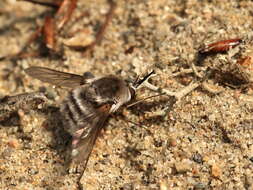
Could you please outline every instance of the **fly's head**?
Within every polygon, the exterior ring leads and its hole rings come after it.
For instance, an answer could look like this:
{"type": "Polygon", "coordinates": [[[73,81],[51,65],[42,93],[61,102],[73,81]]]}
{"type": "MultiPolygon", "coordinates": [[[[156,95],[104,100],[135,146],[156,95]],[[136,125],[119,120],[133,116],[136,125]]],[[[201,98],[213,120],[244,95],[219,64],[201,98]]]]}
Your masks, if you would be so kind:
{"type": "Polygon", "coordinates": [[[135,98],[137,89],[147,80],[151,77],[151,74],[152,76],[155,72],[152,70],[151,72],[147,74],[141,79],[140,80],[139,76],[136,78],[134,82],[130,83],[129,84],[129,89],[131,96],[131,100],[133,100],[135,98]]]}
{"type": "Polygon", "coordinates": [[[135,81],[131,83],[127,83],[127,82],[119,78],[112,76],[110,76],[102,78],[94,83],[98,88],[97,88],[100,95],[103,95],[109,98],[113,103],[110,110],[110,114],[118,110],[121,106],[126,104],[132,100],[135,99],[136,93],[136,91],[144,81],[146,81],[153,73],[154,75],[154,71],[152,71],[141,79],[138,77],[135,81]]]}

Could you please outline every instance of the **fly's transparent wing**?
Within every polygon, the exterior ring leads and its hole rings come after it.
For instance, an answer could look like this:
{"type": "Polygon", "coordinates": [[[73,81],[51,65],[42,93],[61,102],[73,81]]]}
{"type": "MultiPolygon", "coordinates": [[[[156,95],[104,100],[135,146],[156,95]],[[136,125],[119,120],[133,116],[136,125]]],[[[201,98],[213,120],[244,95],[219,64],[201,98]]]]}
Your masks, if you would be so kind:
{"type": "MultiPolygon", "coordinates": [[[[73,139],[72,144],[72,160],[77,163],[84,162],[88,163],[87,162],[94,145],[97,137],[105,122],[109,115],[109,111],[112,105],[106,104],[98,108],[96,113],[92,114],[89,118],[86,118],[87,121],[85,126],[82,128],[89,129],[91,130],[84,130],[78,139],[73,139]]],[[[79,131],[83,129],[78,130],[79,131]]]]}
{"type": "Polygon", "coordinates": [[[42,81],[42,82],[46,82],[54,85],[59,86],[71,88],[73,88],[77,87],[86,83],[86,78],[80,75],[73,74],[64,72],[57,71],[52,69],[41,67],[31,67],[27,69],[26,68],[25,72],[32,77],[33,77],[42,81]]]}

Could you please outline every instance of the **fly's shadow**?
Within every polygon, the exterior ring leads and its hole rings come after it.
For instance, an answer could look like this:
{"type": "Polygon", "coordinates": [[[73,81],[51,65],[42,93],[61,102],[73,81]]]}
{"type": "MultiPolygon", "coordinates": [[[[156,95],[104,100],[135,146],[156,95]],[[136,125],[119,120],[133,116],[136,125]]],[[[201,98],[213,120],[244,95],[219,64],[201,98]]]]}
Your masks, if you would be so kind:
{"type": "Polygon", "coordinates": [[[61,186],[63,186],[62,181],[59,180],[59,175],[61,179],[68,175],[67,169],[68,171],[69,161],[68,157],[69,149],[69,145],[71,141],[71,137],[63,128],[62,119],[59,108],[48,104],[48,100],[44,94],[39,92],[29,93],[21,94],[14,96],[6,96],[0,100],[0,127],[9,127],[18,126],[18,131],[16,131],[16,138],[20,139],[23,145],[21,149],[30,149],[29,144],[34,142],[33,134],[28,133],[22,130],[23,129],[22,122],[22,115],[20,115],[20,110],[22,110],[22,113],[31,114],[30,111],[32,110],[45,117],[46,119],[41,126],[33,126],[36,127],[42,127],[41,132],[45,130],[52,136],[50,142],[46,143],[45,147],[38,149],[38,152],[51,150],[52,150],[52,154],[46,157],[50,158],[43,158],[45,162],[52,162],[51,158],[54,159],[53,163],[56,163],[56,166],[51,166],[57,168],[56,175],[51,173],[47,176],[43,176],[50,179],[50,181],[45,182],[42,180],[39,186],[42,186],[47,189],[57,189],[61,186]],[[54,156],[55,153],[58,156],[54,156]]]}
{"type": "Polygon", "coordinates": [[[28,112],[31,110],[37,109],[39,105],[43,104],[46,100],[46,97],[41,93],[36,92],[38,93],[29,93],[21,94],[14,96],[6,96],[0,99],[0,123],[2,126],[15,125],[20,125],[20,119],[18,113],[19,110],[23,110],[24,112],[28,112]],[[14,118],[15,122],[12,122],[14,118]]]}
{"type": "Polygon", "coordinates": [[[158,124],[164,121],[165,118],[168,112],[172,111],[173,107],[176,102],[176,100],[174,97],[170,96],[164,96],[166,97],[159,100],[152,100],[152,102],[145,102],[147,101],[140,102],[137,104],[128,108],[130,111],[130,113],[136,116],[141,116],[150,115],[146,117],[143,118],[145,119],[138,124],[143,125],[147,125],[158,124]]]}
{"type": "Polygon", "coordinates": [[[46,120],[43,122],[42,126],[45,130],[50,131],[53,137],[52,140],[50,144],[50,148],[57,151],[61,158],[65,160],[68,160],[68,155],[67,157],[69,143],[71,142],[71,136],[63,129],[63,125],[62,118],[59,107],[53,106],[48,106],[41,110],[41,114],[42,113],[46,116],[46,120]]]}

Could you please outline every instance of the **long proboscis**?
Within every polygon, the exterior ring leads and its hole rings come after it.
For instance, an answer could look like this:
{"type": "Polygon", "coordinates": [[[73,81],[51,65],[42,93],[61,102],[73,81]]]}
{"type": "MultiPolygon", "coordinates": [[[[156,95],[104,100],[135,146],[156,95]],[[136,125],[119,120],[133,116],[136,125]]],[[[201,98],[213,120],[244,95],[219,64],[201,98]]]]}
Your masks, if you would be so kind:
{"type": "Polygon", "coordinates": [[[132,104],[127,105],[126,107],[128,108],[133,106],[146,100],[152,98],[164,95],[166,95],[166,93],[161,93],[159,94],[158,94],[150,96],[147,97],[132,103],[132,104]]]}

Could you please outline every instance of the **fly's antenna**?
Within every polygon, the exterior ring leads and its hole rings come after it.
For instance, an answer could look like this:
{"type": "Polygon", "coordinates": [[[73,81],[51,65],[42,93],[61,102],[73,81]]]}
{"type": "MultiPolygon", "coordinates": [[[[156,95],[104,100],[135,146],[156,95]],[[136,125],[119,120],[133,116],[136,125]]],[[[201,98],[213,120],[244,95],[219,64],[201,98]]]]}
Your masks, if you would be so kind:
{"type": "Polygon", "coordinates": [[[133,84],[132,88],[133,87],[135,89],[137,89],[141,84],[147,80],[148,80],[148,79],[152,74],[156,74],[155,73],[153,69],[151,72],[143,77],[143,79],[139,79],[139,75],[133,84]]]}
{"type": "MultiPolygon", "coordinates": [[[[132,84],[132,86],[131,86],[134,91],[135,93],[135,91],[140,85],[151,77],[151,75],[155,74],[154,70],[151,71],[151,72],[146,75],[141,79],[140,79],[138,75],[136,79],[132,84]]],[[[156,97],[165,95],[167,94],[163,92],[158,94],[150,96],[149,96],[140,100],[134,102],[128,105],[127,104],[127,108],[131,107],[144,101],[145,100],[156,97]]]]}

